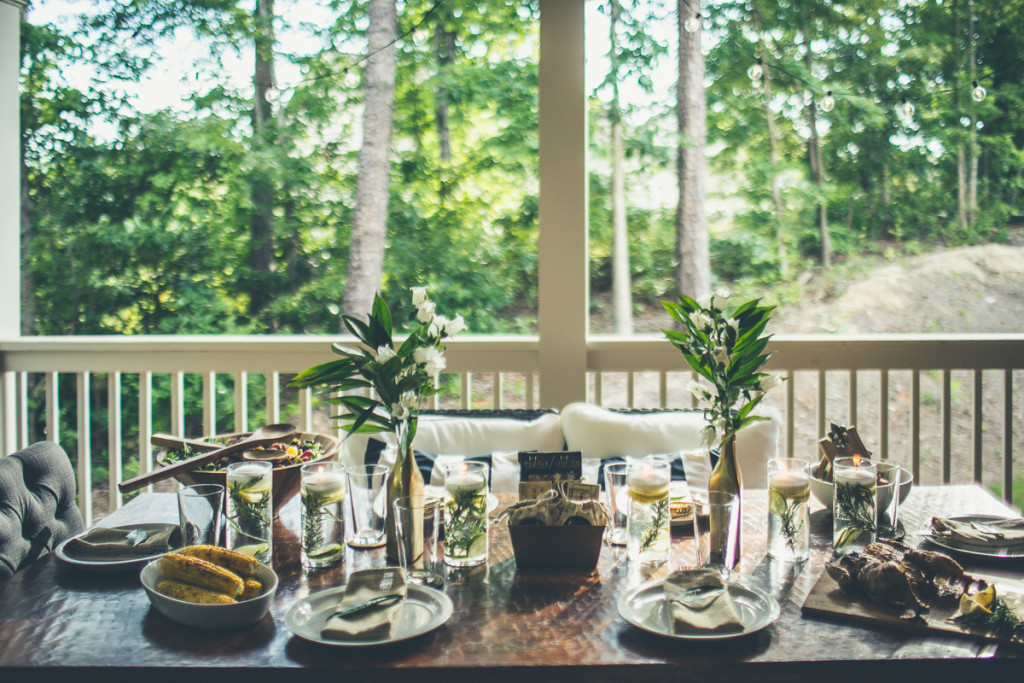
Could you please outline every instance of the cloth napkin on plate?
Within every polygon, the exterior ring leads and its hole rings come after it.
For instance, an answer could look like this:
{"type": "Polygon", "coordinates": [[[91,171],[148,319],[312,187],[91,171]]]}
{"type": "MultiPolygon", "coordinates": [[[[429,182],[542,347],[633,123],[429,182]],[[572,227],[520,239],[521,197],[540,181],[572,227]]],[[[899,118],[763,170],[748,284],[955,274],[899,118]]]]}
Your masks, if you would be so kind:
{"type": "Polygon", "coordinates": [[[664,580],[664,593],[668,601],[676,633],[723,632],[735,632],[742,631],[744,626],[736,607],[719,572],[712,569],[680,569],[671,574],[664,580]]]}
{"type": "Polygon", "coordinates": [[[129,537],[135,529],[95,527],[81,536],[70,541],[64,546],[64,552],[70,557],[81,560],[114,562],[119,561],[127,561],[152,556],[169,551],[176,545],[180,535],[177,525],[167,525],[166,528],[145,532],[145,537],[140,540],[141,534],[129,537]]]}
{"type": "Polygon", "coordinates": [[[985,521],[976,523],[960,520],[953,520],[937,517],[931,519],[931,531],[939,540],[961,544],[994,548],[1004,548],[1024,546],[1024,518],[985,521]]]}
{"type": "Polygon", "coordinates": [[[340,609],[375,598],[389,596],[397,596],[400,600],[377,606],[373,606],[345,616],[330,615],[321,631],[321,638],[338,640],[379,640],[387,638],[400,617],[407,593],[406,572],[401,568],[387,567],[354,572],[350,577],[342,598],[336,608],[340,609]]]}

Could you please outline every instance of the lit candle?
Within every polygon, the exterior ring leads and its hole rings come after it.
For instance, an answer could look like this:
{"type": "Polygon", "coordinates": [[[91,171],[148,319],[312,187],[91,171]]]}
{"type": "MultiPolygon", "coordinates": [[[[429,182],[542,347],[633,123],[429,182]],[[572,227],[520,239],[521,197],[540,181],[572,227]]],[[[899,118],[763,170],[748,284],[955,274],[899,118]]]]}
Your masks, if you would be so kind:
{"type": "Polygon", "coordinates": [[[782,470],[773,472],[772,471],[769,483],[770,488],[777,490],[784,498],[794,499],[805,497],[809,492],[809,480],[807,474],[803,472],[782,470]]]}
{"type": "Polygon", "coordinates": [[[335,497],[343,494],[345,485],[345,477],[343,472],[319,469],[310,473],[305,473],[302,484],[306,492],[329,497],[335,497]]]}
{"type": "Polygon", "coordinates": [[[664,467],[664,471],[657,471],[649,467],[630,469],[627,478],[627,482],[630,492],[634,499],[640,502],[653,502],[662,499],[668,495],[670,480],[670,476],[667,476],[669,469],[664,467]]]}

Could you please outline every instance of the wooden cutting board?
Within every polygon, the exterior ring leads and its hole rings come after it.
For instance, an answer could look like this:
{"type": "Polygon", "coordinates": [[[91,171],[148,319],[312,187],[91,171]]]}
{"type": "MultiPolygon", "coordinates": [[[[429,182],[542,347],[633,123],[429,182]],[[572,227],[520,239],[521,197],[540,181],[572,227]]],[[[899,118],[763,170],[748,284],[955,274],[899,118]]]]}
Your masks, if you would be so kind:
{"type": "MultiPolygon", "coordinates": [[[[882,626],[914,633],[938,632],[970,636],[1003,642],[1010,642],[1019,645],[1021,641],[1013,641],[990,634],[966,629],[958,623],[946,620],[955,612],[955,604],[945,607],[934,607],[927,613],[915,618],[900,618],[906,610],[869,603],[867,600],[845,595],[827,572],[824,570],[801,608],[804,614],[844,620],[872,627],[882,626]]],[[[1003,577],[993,577],[971,571],[972,576],[995,584],[998,596],[1014,607],[1018,614],[1024,613],[1024,582],[1003,577]]]]}

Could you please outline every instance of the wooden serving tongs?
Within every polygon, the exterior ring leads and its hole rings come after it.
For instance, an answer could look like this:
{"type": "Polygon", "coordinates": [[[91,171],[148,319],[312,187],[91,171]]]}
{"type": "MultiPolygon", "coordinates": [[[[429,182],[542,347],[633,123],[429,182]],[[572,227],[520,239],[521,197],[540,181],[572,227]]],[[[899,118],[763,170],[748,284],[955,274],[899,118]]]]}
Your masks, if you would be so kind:
{"type": "MultiPolygon", "coordinates": [[[[134,477],[117,485],[121,493],[128,493],[150,484],[165,480],[183,472],[187,472],[232,453],[270,444],[293,436],[298,431],[294,425],[281,423],[269,425],[256,429],[251,435],[232,444],[204,452],[189,458],[134,477]]],[[[161,443],[155,445],[169,445],[174,440],[174,447],[189,446],[195,448],[208,448],[212,444],[182,439],[161,438],[161,443]]]]}

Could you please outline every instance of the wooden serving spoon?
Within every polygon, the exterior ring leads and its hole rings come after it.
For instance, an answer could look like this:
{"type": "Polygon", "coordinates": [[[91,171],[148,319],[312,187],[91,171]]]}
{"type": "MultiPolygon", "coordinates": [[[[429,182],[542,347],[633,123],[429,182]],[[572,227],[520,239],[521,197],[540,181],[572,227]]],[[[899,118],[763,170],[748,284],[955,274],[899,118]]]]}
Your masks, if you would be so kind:
{"type": "Polygon", "coordinates": [[[247,437],[237,442],[212,451],[199,454],[192,457],[135,477],[120,483],[117,488],[123,493],[130,492],[147,485],[170,478],[180,473],[193,470],[200,466],[218,459],[228,454],[253,448],[257,446],[264,446],[292,436],[297,432],[296,427],[290,424],[274,424],[259,428],[247,437]]]}
{"type": "Polygon", "coordinates": [[[276,464],[288,458],[288,452],[279,450],[249,450],[242,453],[242,458],[245,460],[260,462],[270,462],[276,464]]]}
{"type": "Polygon", "coordinates": [[[188,447],[197,452],[204,452],[218,449],[223,446],[206,441],[181,438],[175,436],[164,434],[154,434],[151,438],[152,445],[171,450],[179,450],[188,447]]]}

